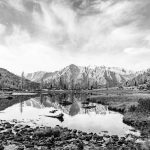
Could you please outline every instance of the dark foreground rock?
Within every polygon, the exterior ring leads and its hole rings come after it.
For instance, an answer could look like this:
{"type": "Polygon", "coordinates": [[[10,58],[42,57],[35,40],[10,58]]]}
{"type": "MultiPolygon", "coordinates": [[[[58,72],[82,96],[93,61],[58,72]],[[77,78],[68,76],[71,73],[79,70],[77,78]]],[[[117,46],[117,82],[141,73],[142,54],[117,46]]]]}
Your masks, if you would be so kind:
{"type": "Polygon", "coordinates": [[[67,128],[63,128],[59,126],[53,127],[55,128],[47,127],[41,127],[31,128],[30,126],[26,125],[16,125],[16,123],[10,123],[3,121],[1,121],[0,130],[0,150],[149,150],[149,147],[145,144],[143,144],[137,143],[138,137],[136,137],[132,135],[128,135],[125,137],[119,137],[116,135],[110,136],[106,135],[102,136],[96,134],[90,133],[89,134],[84,132],[75,130],[71,130],[67,128]]]}

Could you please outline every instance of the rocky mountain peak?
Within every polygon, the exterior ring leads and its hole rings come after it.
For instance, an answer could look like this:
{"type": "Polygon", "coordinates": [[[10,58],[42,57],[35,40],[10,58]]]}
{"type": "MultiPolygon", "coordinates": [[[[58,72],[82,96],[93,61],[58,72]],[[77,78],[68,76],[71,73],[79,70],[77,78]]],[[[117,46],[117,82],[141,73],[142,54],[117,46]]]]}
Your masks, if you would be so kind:
{"type": "Polygon", "coordinates": [[[26,76],[26,78],[32,81],[40,82],[41,81],[41,77],[46,83],[54,84],[59,86],[59,83],[60,81],[69,86],[73,80],[74,83],[79,86],[96,86],[94,87],[101,86],[110,86],[117,86],[134,77],[134,74],[131,72],[121,68],[114,67],[96,66],[77,66],[73,64],[72,64],[68,66],[59,71],[58,71],[51,73],[46,73],[42,72],[30,74],[26,76]]]}

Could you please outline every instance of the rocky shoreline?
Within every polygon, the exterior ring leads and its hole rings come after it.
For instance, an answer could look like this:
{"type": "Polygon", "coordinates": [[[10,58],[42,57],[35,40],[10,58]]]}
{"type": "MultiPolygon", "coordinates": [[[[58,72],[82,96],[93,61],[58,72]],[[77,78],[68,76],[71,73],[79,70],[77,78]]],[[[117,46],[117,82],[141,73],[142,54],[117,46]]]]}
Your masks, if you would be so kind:
{"type": "Polygon", "coordinates": [[[55,128],[47,127],[36,127],[34,128],[28,125],[18,124],[17,122],[13,122],[1,121],[0,130],[0,150],[112,150],[132,150],[148,150],[142,141],[139,144],[140,138],[133,135],[129,134],[124,137],[119,137],[116,135],[108,136],[110,135],[104,135],[102,136],[97,134],[91,133],[86,133],[81,131],[73,130],[67,128],[63,128],[59,126],[53,127],[55,128]]]}

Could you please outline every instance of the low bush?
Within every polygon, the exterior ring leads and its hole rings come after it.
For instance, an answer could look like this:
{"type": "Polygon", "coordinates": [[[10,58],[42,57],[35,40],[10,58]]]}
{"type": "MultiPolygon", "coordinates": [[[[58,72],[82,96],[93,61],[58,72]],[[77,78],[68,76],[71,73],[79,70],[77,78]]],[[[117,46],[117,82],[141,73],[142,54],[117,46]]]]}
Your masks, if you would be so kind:
{"type": "Polygon", "coordinates": [[[150,112],[150,99],[139,99],[138,104],[139,102],[138,108],[140,111],[149,112],[150,112]]]}
{"type": "Polygon", "coordinates": [[[131,105],[128,110],[130,112],[135,112],[137,108],[137,106],[133,105],[131,105]]]}

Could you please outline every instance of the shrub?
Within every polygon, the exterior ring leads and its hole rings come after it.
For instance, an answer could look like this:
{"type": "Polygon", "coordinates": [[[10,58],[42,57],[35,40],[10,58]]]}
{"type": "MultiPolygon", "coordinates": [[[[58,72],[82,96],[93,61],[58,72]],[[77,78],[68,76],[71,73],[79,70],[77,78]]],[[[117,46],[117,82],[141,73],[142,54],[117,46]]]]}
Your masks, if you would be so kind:
{"type": "Polygon", "coordinates": [[[141,111],[150,112],[150,99],[139,99],[138,104],[139,102],[139,106],[138,107],[141,111]]]}
{"type": "Polygon", "coordinates": [[[135,112],[137,108],[135,105],[131,105],[129,108],[129,112],[135,112]]]}

